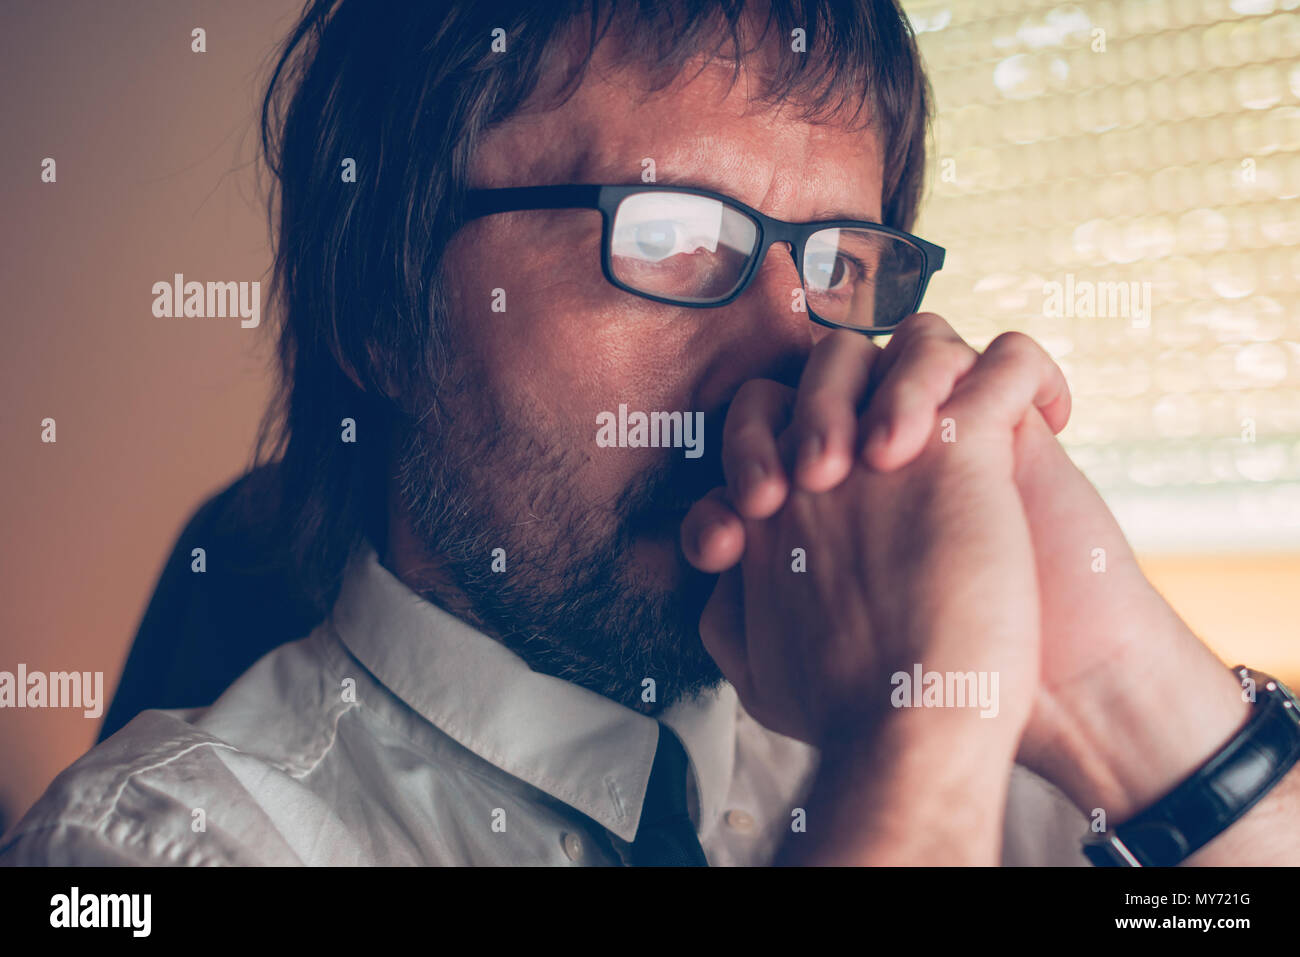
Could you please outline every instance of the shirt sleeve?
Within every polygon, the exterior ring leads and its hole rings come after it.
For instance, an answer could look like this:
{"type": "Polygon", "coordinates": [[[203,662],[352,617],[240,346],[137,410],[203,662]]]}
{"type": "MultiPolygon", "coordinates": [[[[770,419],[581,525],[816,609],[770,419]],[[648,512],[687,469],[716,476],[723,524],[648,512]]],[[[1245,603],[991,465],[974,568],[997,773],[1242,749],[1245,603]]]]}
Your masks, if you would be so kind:
{"type": "Polygon", "coordinates": [[[1086,866],[1090,863],[1081,851],[1081,840],[1088,831],[1088,820],[1062,793],[1049,782],[1017,763],[1013,768],[1004,823],[1004,837],[1002,862],[1003,866],[1086,866]]]}
{"type": "Polygon", "coordinates": [[[82,866],[95,867],[156,866],[166,862],[150,858],[139,845],[114,843],[97,829],[65,823],[60,823],[16,834],[7,844],[0,846],[0,866],[9,867],[82,866]]]}
{"type": "Polygon", "coordinates": [[[277,792],[294,792],[279,782],[285,776],[263,762],[187,724],[177,713],[153,711],[144,713],[106,743],[97,746],[62,773],[10,833],[0,839],[0,866],[130,866],[295,865],[303,862],[281,833],[280,817],[300,809],[294,805],[276,806],[277,792]]]}

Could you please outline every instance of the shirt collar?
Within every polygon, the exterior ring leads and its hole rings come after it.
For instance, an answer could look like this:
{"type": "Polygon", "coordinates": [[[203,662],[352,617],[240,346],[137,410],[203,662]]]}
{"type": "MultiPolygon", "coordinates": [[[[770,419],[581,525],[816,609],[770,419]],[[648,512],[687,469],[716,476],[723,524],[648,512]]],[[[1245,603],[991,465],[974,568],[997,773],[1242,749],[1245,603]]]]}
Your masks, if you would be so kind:
{"type": "MultiPolygon", "coordinates": [[[[659,734],[655,720],[577,685],[535,671],[502,644],[415,593],[382,565],[368,545],[349,565],[332,616],[332,625],[347,648],[380,682],[440,730],[488,762],[582,812],[626,842],[634,840],[659,734]]],[[[690,760],[701,836],[706,836],[721,812],[732,778],[737,702],[734,689],[725,682],[718,690],[674,705],[658,717],[680,737],[690,760]]]]}

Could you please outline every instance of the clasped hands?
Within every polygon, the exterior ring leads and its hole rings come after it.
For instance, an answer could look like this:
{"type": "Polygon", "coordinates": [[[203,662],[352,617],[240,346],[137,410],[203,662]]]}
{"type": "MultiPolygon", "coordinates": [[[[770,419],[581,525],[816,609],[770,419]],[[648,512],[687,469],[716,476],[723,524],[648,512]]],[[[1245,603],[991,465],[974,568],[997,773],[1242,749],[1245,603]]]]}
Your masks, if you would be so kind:
{"type": "MultiPolygon", "coordinates": [[[[980,355],[935,314],[909,317],[883,350],[866,337],[836,330],[814,347],[796,390],[770,380],[750,380],[737,392],[724,425],[722,457],[726,483],[693,506],[682,525],[682,550],[695,568],[721,576],[701,619],[701,637],[750,714],[770,729],[819,746],[825,758],[851,766],[830,773],[839,781],[875,780],[874,799],[887,824],[867,826],[847,860],[892,861],[891,847],[924,857],[924,839],[908,831],[926,828],[924,791],[936,793],[936,816],[954,799],[1000,809],[1011,761],[1019,761],[1058,785],[1086,815],[1099,806],[1117,824],[1175,785],[1244,722],[1249,711],[1232,676],[1149,585],[1108,508],[1054,438],[1070,416],[1070,394],[1062,372],[1041,347],[1020,333],[1004,333],[980,355]],[[1000,703],[991,720],[972,708],[900,709],[890,677],[919,667],[929,673],[997,673],[1000,703]],[[880,764],[906,757],[892,786],[880,764]]],[[[987,834],[953,859],[992,863],[987,834]]]]}

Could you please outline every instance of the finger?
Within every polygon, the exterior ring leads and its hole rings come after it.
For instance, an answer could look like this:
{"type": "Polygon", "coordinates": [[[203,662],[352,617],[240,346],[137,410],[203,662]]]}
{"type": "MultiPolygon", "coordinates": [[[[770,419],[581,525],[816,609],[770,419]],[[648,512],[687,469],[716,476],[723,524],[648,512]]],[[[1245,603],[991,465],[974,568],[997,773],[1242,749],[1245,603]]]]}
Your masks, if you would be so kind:
{"type": "Polygon", "coordinates": [[[774,514],[782,505],[788,493],[788,481],[779,455],[776,437],[787,427],[796,391],[772,380],[755,379],[746,382],[741,386],[731,404],[723,428],[722,462],[730,500],[737,513],[745,518],[762,519],[774,514]]]}
{"type": "Polygon", "coordinates": [[[741,568],[736,567],[721,576],[702,614],[700,624],[700,636],[706,650],[735,689],[741,701],[752,700],[753,694],[745,635],[741,568]]]}
{"type": "Polygon", "coordinates": [[[914,336],[931,332],[938,332],[945,328],[951,330],[949,324],[940,316],[934,313],[922,312],[907,317],[890,335],[889,342],[884,348],[872,371],[872,391],[885,378],[889,375],[908,343],[914,336]]]}
{"type": "Polygon", "coordinates": [[[932,434],[938,409],[951,395],[956,384],[976,363],[979,354],[939,316],[925,312],[909,318],[901,337],[897,336],[886,348],[888,363],[884,374],[878,374],[870,403],[862,418],[861,433],[864,437],[862,452],[865,463],[880,471],[889,471],[905,465],[918,455],[932,434]]]}
{"type": "Polygon", "coordinates": [[[866,336],[846,330],[837,330],[819,342],[812,352],[802,374],[796,398],[789,438],[782,436],[782,443],[794,449],[794,479],[797,486],[811,492],[825,491],[839,484],[851,470],[858,437],[858,411],[866,396],[872,367],[882,350],[866,336]]]}
{"type": "Polygon", "coordinates": [[[717,574],[730,568],[740,561],[745,547],[744,523],[726,501],[726,490],[718,486],[692,506],[683,520],[680,533],[682,550],[688,562],[698,570],[711,574],[717,574]]]}
{"type": "Polygon", "coordinates": [[[945,410],[968,421],[1002,427],[1015,428],[1033,407],[1037,407],[1054,432],[1059,432],[1068,420],[1070,409],[1070,393],[1062,371],[1041,346],[1023,333],[1007,332],[994,339],[971,371],[955,388],[945,410]]]}
{"type": "Polygon", "coordinates": [[[1072,409],[1072,395],[1063,371],[1053,358],[1037,341],[1026,335],[1016,332],[1006,332],[990,343],[990,349],[997,345],[1001,348],[1021,348],[1032,355],[1040,370],[1039,387],[1035,390],[1034,405],[1038,408],[1053,434],[1059,434],[1068,423],[1072,409]]]}

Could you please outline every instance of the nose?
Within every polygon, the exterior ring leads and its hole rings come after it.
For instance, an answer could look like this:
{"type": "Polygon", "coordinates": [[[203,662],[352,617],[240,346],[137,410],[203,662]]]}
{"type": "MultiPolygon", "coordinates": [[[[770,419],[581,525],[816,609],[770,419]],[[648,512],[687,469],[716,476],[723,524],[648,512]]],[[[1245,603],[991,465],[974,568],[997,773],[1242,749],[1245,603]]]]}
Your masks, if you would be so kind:
{"type": "Polygon", "coordinates": [[[773,304],[777,304],[780,295],[784,294],[787,314],[792,326],[790,333],[802,343],[806,335],[806,350],[810,351],[812,347],[835,330],[811,320],[808,312],[806,292],[799,275],[796,254],[791,243],[783,241],[771,244],[750,287],[742,298],[753,293],[755,285],[766,284],[765,291],[761,294],[772,299],[773,304]]]}
{"type": "Polygon", "coordinates": [[[756,378],[772,379],[795,389],[815,341],[815,331],[821,328],[809,320],[800,280],[788,243],[773,243],[750,284],[735,302],[716,309],[718,322],[708,324],[714,334],[709,337],[710,358],[705,375],[700,385],[700,398],[706,409],[728,401],[744,381],[756,378]]]}
{"type": "Polygon", "coordinates": [[[807,309],[806,294],[795,263],[794,250],[790,243],[782,241],[771,245],[749,287],[737,302],[742,303],[749,299],[749,310],[756,320],[761,315],[761,336],[781,345],[790,354],[799,353],[804,361],[816,340],[816,330],[822,327],[810,321],[807,309]]]}

